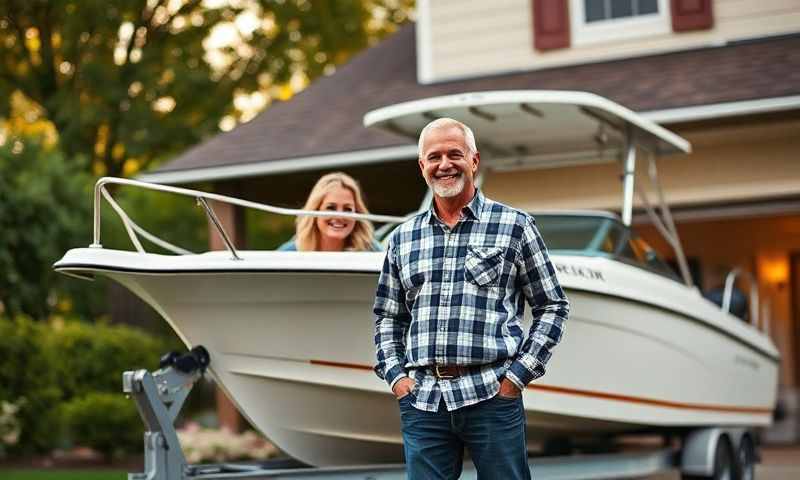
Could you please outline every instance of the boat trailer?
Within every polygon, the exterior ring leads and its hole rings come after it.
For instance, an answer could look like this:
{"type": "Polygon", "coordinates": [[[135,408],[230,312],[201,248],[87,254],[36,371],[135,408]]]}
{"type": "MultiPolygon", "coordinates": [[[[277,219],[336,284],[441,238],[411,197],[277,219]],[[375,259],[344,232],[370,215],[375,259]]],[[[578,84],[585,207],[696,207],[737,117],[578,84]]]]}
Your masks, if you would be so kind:
{"type": "MultiPolygon", "coordinates": [[[[144,472],[128,473],[128,480],[212,480],[235,479],[399,480],[406,478],[404,464],[390,464],[337,467],[313,467],[290,461],[255,463],[189,464],[184,455],[174,423],[194,384],[203,377],[210,363],[210,356],[204,347],[198,346],[184,354],[170,352],[162,357],[158,371],[150,372],[144,369],[123,372],[123,392],[134,400],[145,426],[144,439],[144,472]]],[[[551,457],[533,457],[529,459],[530,470],[537,480],[589,480],[639,478],[678,468],[683,477],[738,480],[752,480],[753,466],[757,459],[753,437],[747,429],[703,428],[691,432],[684,440],[682,449],[666,448],[634,453],[594,454],[551,457]]],[[[465,480],[476,479],[477,473],[473,467],[465,465],[461,478],[465,480]]]]}

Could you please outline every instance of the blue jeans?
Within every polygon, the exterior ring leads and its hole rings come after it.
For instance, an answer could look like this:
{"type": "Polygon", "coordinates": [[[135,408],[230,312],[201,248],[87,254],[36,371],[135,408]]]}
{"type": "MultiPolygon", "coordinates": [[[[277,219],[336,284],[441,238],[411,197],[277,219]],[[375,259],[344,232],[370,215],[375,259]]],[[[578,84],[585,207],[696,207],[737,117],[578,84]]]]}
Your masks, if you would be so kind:
{"type": "Polygon", "coordinates": [[[448,412],[442,399],[438,412],[429,412],[416,409],[412,404],[413,393],[399,399],[407,476],[409,480],[447,480],[459,478],[462,470],[464,447],[468,450],[476,468],[479,479],[527,480],[531,478],[527,458],[524,409],[521,397],[512,399],[497,396],[479,403],[448,412]]]}

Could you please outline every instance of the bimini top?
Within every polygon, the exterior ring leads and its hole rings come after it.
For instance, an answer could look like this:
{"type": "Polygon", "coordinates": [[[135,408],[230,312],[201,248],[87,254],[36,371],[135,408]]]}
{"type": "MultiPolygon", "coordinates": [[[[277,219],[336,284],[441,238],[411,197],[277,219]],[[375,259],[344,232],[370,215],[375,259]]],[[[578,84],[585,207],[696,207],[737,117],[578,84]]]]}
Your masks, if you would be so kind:
{"type": "Polygon", "coordinates": [[[488,155],[493,166],[524,161],[532,166],[555,166],[579,162],[581,158],[615,160],[625,151],[627,134],[640,147],[659,155],[691,152],[691,146],[688,141],[616,103],[592,93],[569,91],[514,90],[467,93],[429,98],[396,104],[368,112],[364,118],[364,126],[382,128],[415,139],[427,123],[436,118],[450,117],[469,125],[475,132],[476,140],[484,158],[488,155]]]}

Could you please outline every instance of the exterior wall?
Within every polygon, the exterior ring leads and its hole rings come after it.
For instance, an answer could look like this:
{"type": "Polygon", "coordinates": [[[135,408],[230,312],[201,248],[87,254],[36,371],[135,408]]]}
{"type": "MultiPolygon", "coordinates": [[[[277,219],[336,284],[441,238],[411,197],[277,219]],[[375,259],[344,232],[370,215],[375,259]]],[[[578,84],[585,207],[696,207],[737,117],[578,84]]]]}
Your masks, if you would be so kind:
{"type": "MultiPolygon", "coordinates": [[[[658,162],[659,176],[667,198],[671,205],[683,205],[751,200],[800,195],[800,138],[796,134],[800,129],[800,120],[795,120],[774,124],[730,126],[685,132],[677,131],[694,145],[694,154],[663,158],[658,162]]],[[[489,196],[527,210],[566,209],[619,209],[622,201],[620,179],[621,165],[610,163],[561,168],[488,173],[483,187],[489,196]]],[[[638,164],[640,173],[645,172],[646,163],[640,160],[638,164]]],[[[651,202],[655,195],[649,190],[651,202]]]]}
{"type": "MultiPolygon", "coordinates": [[[[718,45],[737,40],[800,32],[800,4],[795,0],[713,0],[714,27],[708,30],[675,34],[670,32],[613,41],[608,41],[576,46],[564,49],[539,52],[533,49],[532,0],[497,0],[490,2],[479,0],[418,0],[417,27],[418,74],[421,84],[456,78],[469,77],[520,70],[531,70],[621,58],[718,45]]],[[[575,15],[574,8],[570,8],[571,15],[575,15]]]]}

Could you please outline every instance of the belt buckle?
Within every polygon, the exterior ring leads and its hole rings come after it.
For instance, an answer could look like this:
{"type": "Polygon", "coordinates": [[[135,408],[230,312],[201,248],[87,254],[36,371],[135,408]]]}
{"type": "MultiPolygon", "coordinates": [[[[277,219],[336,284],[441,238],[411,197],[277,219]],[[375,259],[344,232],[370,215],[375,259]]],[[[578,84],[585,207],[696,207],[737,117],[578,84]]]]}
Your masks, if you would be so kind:
{"type": "Polygon", "coordinates": [[[437,378],[442,379],[448,380],[456,378],[455,377],[455,375],[450,375],[444,374],[440,372],[440,365],[436,364],[434,366],[434,372],[437,378]]]}

